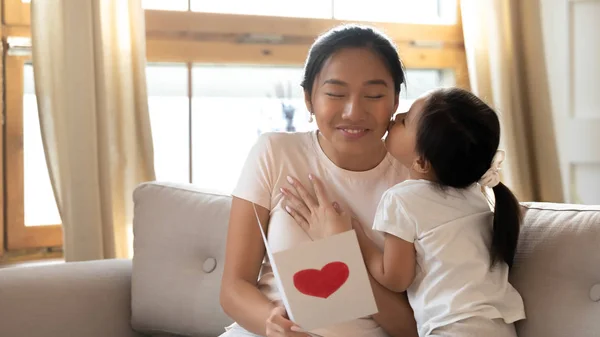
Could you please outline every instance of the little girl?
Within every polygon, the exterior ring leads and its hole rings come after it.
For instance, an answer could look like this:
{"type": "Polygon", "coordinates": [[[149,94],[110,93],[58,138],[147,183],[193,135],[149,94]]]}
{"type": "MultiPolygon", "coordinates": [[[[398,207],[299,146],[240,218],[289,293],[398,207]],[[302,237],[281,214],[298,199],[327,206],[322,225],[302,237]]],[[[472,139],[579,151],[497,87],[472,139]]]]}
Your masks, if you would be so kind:
{"type": "Polygon", "coordinates": [[[508,283],[508,273],[514,259],[521,219],[518,201],[509,189],[499,181],[499,169],[505,153],[498,151],[500,136],[500,124],[496,113],[480,99],[468,91],[456,88],[434,90],[415,101],[407,113],[397,115],[390,125],[385,143],[388,151],[410,170],[410,179],[391,188],[382,196],[372,228],[386,233],[383,255],[366,236],[359,226],[355,226],[361,244],[370,246],[364,257],[368,269],[376,280],[391,290],[401,292],[406,290],[415,315],[420,336],[516,336],[513,323],[525,318],[523,301],[518,292],[508,283]],[[495,203],[493,214],[480,186],[493,188],[495,203]]]}
{"type": "MultiPolygon", "coordinates": [[[[415,315],[419,336],[493,337],[517,337],[513,322],[526,318],[522,298],[508,282],[508,273],[514,258],[521,221],[519,204],[512,192],[500,182],[498,170],[505,154],[498,150],[500,135],[500,124],[496,113],[480,99],[468,91],[456,88],[435,90],[416,100],[407,113],[398,115],[390,124],[385,142],[388,152],[410,170],[409,179],[389,189],[382,197],[375,216],[373,228],[384,233],[385,239],[383,253],[355,221],[353,226],[358,236],[367,268],[376,280],[389,289],[399,292],[406,291],[415,315]],[[481,186],[493,189],[495,204],[493,213],[481,190],[481,186]]],[[[337,212],[317,221],[351,222],[350,217],[336,206],[337,212]]],[[[317,196],[323,199],[322,185],[318,181],[317,196]]]]}

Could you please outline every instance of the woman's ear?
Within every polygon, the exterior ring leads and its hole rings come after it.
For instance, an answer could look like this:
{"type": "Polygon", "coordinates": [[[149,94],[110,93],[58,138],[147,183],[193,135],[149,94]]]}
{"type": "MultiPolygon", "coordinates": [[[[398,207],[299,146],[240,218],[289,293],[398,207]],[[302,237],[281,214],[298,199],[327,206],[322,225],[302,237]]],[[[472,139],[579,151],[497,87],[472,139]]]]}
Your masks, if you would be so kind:
{"type": "Polygon", "coordinates": [[[306,107],[309,113],[311,114],[313,113],[312,108],[312,101],[310,93],[308,93],[305,89],[304,92],[304,99],[306,107]]]}
{"type": "Polygon", "coordinates": [[[413,170],[421,174],[426,174],[430,173],[431,169],[431,165],[430,162],[421,156],[418,156],[413,163],[413,170]]]}

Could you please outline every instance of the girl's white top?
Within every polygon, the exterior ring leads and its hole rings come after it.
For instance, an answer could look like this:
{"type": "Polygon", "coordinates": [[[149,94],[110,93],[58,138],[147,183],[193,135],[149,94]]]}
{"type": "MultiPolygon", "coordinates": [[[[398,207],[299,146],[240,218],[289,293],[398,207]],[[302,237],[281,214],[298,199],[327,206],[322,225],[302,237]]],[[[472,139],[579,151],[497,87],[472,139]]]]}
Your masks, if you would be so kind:
{"type": "Polygon", "coordinates": [[[524,305],[521,297],[508,281],[508,266],[502,260],[491,269],[490,258],[490,247],[492,238],[493,214],[477,183],[465,190],[454,189],[440,190],[431,182],[423,180],[408,180],[394,186],[384,193],[376,212],[373,229],[393,235],[414,244],[417,262],[415,279],[407,291],[410,303],[414,311],[420,336],[426,336],[434,329],[469,317],[478,316],[492,319],[500,318],[509,323],[525,318],[524,305]]]}

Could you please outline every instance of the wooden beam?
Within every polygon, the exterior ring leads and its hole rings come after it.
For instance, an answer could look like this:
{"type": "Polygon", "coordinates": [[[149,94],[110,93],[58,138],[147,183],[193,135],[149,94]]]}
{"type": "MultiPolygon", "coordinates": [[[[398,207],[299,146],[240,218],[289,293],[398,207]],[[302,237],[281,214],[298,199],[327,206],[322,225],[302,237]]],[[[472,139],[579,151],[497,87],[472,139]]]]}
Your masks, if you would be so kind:
{"type": "Polygon", "coordinates": [[[20,0],[2,0],[3,4],[3,14],[2,19],[4,25],[23,25],[27,26],[31,24],[30,17],[30,3],[24,3],[20,0]]]}
{"type": "Polygon", "coordinates": [[[6,37],[21,37],[30,38],[31,36],[30,26],[17,25],[3,25],[2,30],[3,36],[6,37]]]}
{"type": "MultiPolygon", "coordinates": [[[[328,19],[288,18],[265,16],[224,14],[189,12],[165,11],[145,10],[146,35],[151,39],[193,38],[200,35],[211,35],[222,38],[227,36],[232,37],[243,35],[252,34],[263,36],[278,36],[303,37],[308,43],[312,43],[315,38],[332,27],[345,23],[345,21],[328,19]]],[[[377,27],[388,34],[390,38],[398,43],[418,41],[438,41],[450,45],[462,45],[463,39],[461,25],[433,25],[394,23],[366,23],[377,27]]],[[[22,20],[26,16],[17,13],[4,24],[4,36],[31,37],[30,29],[28,20],[22,20]]]]}
{"type": "MultiPolygon", "coordinates": [[[[24,213],[24,179],[23,104],[24,77],[23,72],[24,63],[29,57],[17,56],[7,56],[6,61],[6,146],[6,189],[7,193],[6,210],[7,250],[15,250],[40,247],[53,247],[62,245],[62,226],[37,226],[29,227],[25,226],[24,213]]],[[[46,169],[45,166],[39,169],[46,169]]]]}
{"type": "Polygon", "coordinates": [[[406,68],[427,69],[445,69],[454,68],[465,59],[465,50],[461,47],[418,47],[407,44],[397,44],[400,57],[406,68]]]}
{"type": "MultiPolygon", "coordinates": [[[[280,45],[258,44],[242,44],[226,42],[148,39],[146,44],[148,62],[184,62],[217,63],[262,64],[268,64],[303,65],[309,49],[311,45],[280,45]]],[[[456,47],[428,48],[416,47],[405,44],[398,45],[401,58],[407,68],[454,68],[457,63],[462,63],[465,56],[464,49],[456,47]]]]}
{"type": "MultiPolygon", "coordinates": [[[[174,36],[179,36],[201,34],[247,34],[266,35],[301,36],[313,39],[333,27],[348,22],[334,19],[296,18],[266,16],[209,13],[145,10],[146,33],[150,36],[157,34],[170,34],[174,36]]],[[[451,44],[462,44],[463,38],[461,29],[456,25],[432,25],[397,23],[379,23],[359,22],[377,27],[388,34],[392,40],[399,42],[424,41],[439,41],[451,44]]]]}
{"type": "Polygon", "coordinates": [[[302,65],[309,49],[309,45],[271,45],[249,44],[240,44],[224,42],[204,42],[181,40],[147,40],[146,46],[148,62],[189,62],[212,63],[222,63],[271,64],[275,65],[280,64],[302,65]]]}

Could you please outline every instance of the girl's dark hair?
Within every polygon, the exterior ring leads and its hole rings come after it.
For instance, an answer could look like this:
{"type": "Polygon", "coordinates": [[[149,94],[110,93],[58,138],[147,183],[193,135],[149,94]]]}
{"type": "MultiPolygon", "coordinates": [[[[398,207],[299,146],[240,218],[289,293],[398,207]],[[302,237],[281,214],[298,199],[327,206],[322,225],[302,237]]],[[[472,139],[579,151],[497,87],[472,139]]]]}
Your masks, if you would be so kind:
{"type": "MultiPolygon", "coordinates": [[[[479,181],[490,167],[499,145],[500,137],[500,122],[495,111],[475,95],[465,90],[457,88],[436,89],[424,102],[423,111],[418,126],[416,145],[416,151],[430,163],[439,184],[443,187],[466,188],[479,181]]],[[[491,259],[492,266],[501,258],[511,267],[513,263],[520,229],[521,217],[520,206],[514,194],[503,184],[499,183],[493,190],[495,197],[491,259]]]]}
{"type": "Polygon", "coordinates": [[[368,48],[376,54],[380,56],[388,68],[392,76],[394,83],[395,92],[399,95],[401,86],[405,81],[405,73],[396,48],[392,41],[385,35],[371,27],[356,25],[343,25],[338,27],[334,28],[317,38],[311,47],[305,65],[303,79],[301,85],[308,94],[311,95],[315,78],[321,70],[324,64],[333,54],[342,49],[349,48],[368,48]]]}

